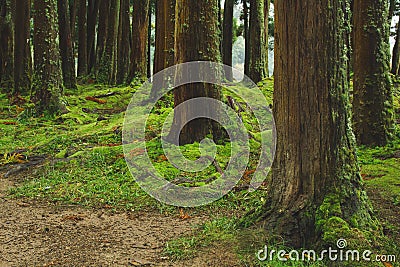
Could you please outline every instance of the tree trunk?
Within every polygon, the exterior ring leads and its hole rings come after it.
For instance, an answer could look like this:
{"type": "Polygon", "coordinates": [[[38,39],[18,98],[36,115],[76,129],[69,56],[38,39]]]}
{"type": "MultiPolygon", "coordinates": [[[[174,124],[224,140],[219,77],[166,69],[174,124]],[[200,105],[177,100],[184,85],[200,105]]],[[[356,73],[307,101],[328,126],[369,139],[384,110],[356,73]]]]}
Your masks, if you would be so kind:
{"type": "MultiPolygon", "coordinates": [[[[222,51],[223,58],[223,62],[225,65],[232,66],[232,59],[233,37],[233,18],[234,4],[234,0],[225,0],[224,8],[223,27],[223,53],[222,51]]],[[[228,81],[233,81],[233,74],[231,69],[226,69],[225,72],[226,70],[225,76],[228,81]]]]}
{"type": "Polygon", "coordinates": [[[34,91],[33,101],[36,106],[36,115],[40,116],[42,113],[53,114],[59,112],[61,106],[60,103],[59,98],[62,88],[62,78],[60,64],[60,59],[58,39],[57,14],[57,5],[55,0],[35,0],[34,4],[34,80],[33,85],[34,91]]]}
{"type": "Polygon", "coordinates": [[[356,138],[359,144],[370,146],[385,146],[389,140],[394,129],[393,108],[393,99],[391,89],[391,82],[389,74],[389,64],[390,60],[389,45],[388,41],[389,37],[389,26],[387,22],[387,2],[384,0],[354,0],[354,7],[354,84],[353,119],[356,138]]]}
{"type": "Polygon", "coordinates": [[[97,77],[98,81],[102,83],[107,83],[110,85],[115,84],[116,72],[117,43],[118,33],[120,5],[120,0],[110,1],[110,8],[108,22],[108,27],[106,43],[105,49],[103,53],[102,59],[100,61],[99,71],[97,77]]]}
{"type": "Polygon", "coordinates": [[[147,78],[150,78],[151,76],[151,49],[152,43],[151,45],[152,35],[152,27],[151,23],[152,13],[153,6],[152,8],[153,3],[150,2],[150,5],[148,15],[149,16],[148,23],[148,31],[147,50],[147,78]]]}
{"type": "Polygon", "coordinates": [[[133,3],[132,35],[132,46],[131,55],[130,72],[128,76],[128,83],[131,83],[133,79],[138,78],[136,79],[145,80],[147,76],[147,48],[148,38],[149,0],[134,0],[133,3]]]}
{"type": "Polygon", "coordinates": [[[245,49],[245,55],[244,72],[246,76],[249,76],[250,70],[250,51],[251,47],[250,44],[249,17],[249,0],[242,0],[243,6],[244,26],[245,49]]]}
{"type": "Polygon", "coordinates": [[[16,8],[14,22],[15,27],[14,48],[14,95],[21,94],[29,94],[31,87],[32,65],[31,51],[30,42],[30,26],[31,4],[30,0],[24,1],[15,1],[16,8]]]}
{"type": "Polygon", "coordinates": [[[277,145],[276,156],[272,171],[272,178],[266,202],[260,212],[255,213],[256,217],[265,227],[271,235],[283,238],[286,246],[313,248],[316,244],[336,246],[337,239],[360,234],[356,227],[367,231],[369,225],[376,223],[371,218],[371,209],[363,188],[356,157],[354,137],[351,131],[348,85],[346,68],[348,67],[344,37],[344,1],[338,0],[327,0],[323,1],[275,1],[275,69],[274,112],[277,134],[277,145]]]}
{"type": "Polygon", "coordinates": [[[75,50],[76,32],[76,22],[78,7],[78,1],[80,0],[69,0],[69,7],[70,21],[71,37],[73,41],[73,44],[75,50]]]}
{"type": "Polygon", "coordinates": [[[264,0],[264,26],[265,54],[265,65],[266,77],[269,77],[269,57],[268,59],[269,51],[269,16],[270,4],[270,0],[264,0]]]}
{"type": "Polygon", "coordinates": [[[121,5],[120,20],[118,42],[118,53],[117,72],[116,83],[121,84],[125,83],[127,78],[130,55],[130,41],[131,37],[130,24],[130,0],[121,0],[121,5]]]}
{"type": "Polygon", "coordinates": [[[95,42],[96,30],[96,26],[99,12],[99,8],[101,0],[89,0],[88,2],[87,15],[87,48],[88,64],[87,69],[88,67],[88,73],[92,73],[91,72],[96,62],[96,47],[95,42]]]}
{"type": "MultiPolygon", "coordinates": [[[[176,0],[176,21],[175,32],[176,36],[175,51],[175,64],[193,61],[206,61],[219,62],[220,58],[219,25],[218,18],[219,0],[214,0],[194,1],[176,0]]],[[[207,134],[212,133],[217,140],[221,133],[218,124],[208,119],[196,119],[191,121],[186,124],[185,118],[196,115],[196,108],[188,107],[180,113],[175,113],[173,127],[182,128],[180,135],[179,141],[181,145],[203,140],[207,134]]],[[[200,83],[193,83],[179,87],[174,90],[174,101],[175,107],[192,98],[203,97],[213,98],[219,100],[221,99],[221,89],[215,85],[200,83]]],[[[211,112],[215,112],[211,106],[203,106],[211,112]]],[[[189,73],[194,77],[199,74],[195,73],[189,73]]]]}
{"type": "Polygon", "coordinates": [[[88,72],[88,68],[87,37],[87,1],[85,0],[79,0],[78,24],[78,77],[86,76],[88,72]]]}
{"type": "Polygon", "coordinates": [[[14,29],[12,15],[12,5],[11,1],[2,0],[0,3],[0,66],[0,87],[12,89],[14,81],[13,75],[14,63],[13,65],[14,51],[14,46],[13,31],[14,29]]]}
{"type": "Polygon", "coordinates": [[[266,77],[267,77],[266,64],[267,50],[265,50],[265,33],[264,29],[265,25],[264,20],[264,0],[250,0],[250,16],[249,33],[250,57],[249,76],[256,84],[266,77]]]}
{"type": "Polygon", "coordinates": [[[400,21],[397,25],[396,35],[396,39],[395,44],[393,48],[392,58],[392,62],[391,73],[394,75],[398,75],[399,73],[400,55],[400,21]]]}
{"type": "Polygon", "coordinates": [[[99,24],[97,30],[97,38],[96,53],[96,57],[95,68],[96,78],[100,69],[100,63],[102,59],[106,44],[107,38],[107,33],[108,25],[110,10],[110,1],[101,0],[100,8],[99,13],[99,24]]]}
{"type": "Polygon", "coordinates": [[[58,5],[58,16],[59,34],[59,38],[60,46],[59,44],[62,65],[63,83],[66,88],[71,89],[77,89],[76,82],[76,74],[75,61],[73,49],[73,43],[71,33],[69,20],[68,9],[65,1],[57,1],[58,5]]]}

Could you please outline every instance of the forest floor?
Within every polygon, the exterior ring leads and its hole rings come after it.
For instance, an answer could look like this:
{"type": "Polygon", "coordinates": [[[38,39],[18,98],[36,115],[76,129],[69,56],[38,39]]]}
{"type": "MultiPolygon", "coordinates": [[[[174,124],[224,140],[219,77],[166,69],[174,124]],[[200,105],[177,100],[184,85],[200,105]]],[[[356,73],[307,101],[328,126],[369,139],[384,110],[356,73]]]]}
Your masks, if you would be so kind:
{"type": "MultiPolygon", "coordinates": [[[[110,88],[97,85],[80,86],[77,92],[68,91],[63,99],[69,112],[55,118],[42,117],[32,118],[31,105],[22,98],[11,101],[4,94],[0,96],[0,131],[4,133],[0,140],[0,267],[17,266],[324,266],[320,263],[284,265],[280,262],[260,263],[254,254],[265,246],[268,233],[260,229],[245,231],[237,229],[237,221],[247,212],[263,205],[266,194],[266,184],[252,194],[242,186],[248,182],[256,167],[260,144],[258,140],[259,133],[253,132],[250,147],[255,159],[251,159],[243,178],[238,187],[222,199],[203,207],[182,209],[162,204],[148,196],[136,183],[130,174],[125,162],[122,149],[121,130],[125,109],[136,87],[110,88]]],[[[368,194],[380,220],[389,244],[375,252],[392,254],[400,250],[400,138],[396,138],[389,146],[374,149],[358,148],[362,174],[368,194]]],[[[157,170],[170,180],[179,175],[191,175],[177,170],[167,162],[157,137],[163,121],[171,110],[172,98],[167,96],[149,118],[146,135],[149,154],[157,170]]],[[[218,145],[217,161],[222,169],[226,166],[230,151],[223,145],[218,145]]],[[[198,144],[182,146],[183,155],[194,160],[199,156],[198,144]]],[[[272,102],[272,80],[266,80],[260,86],[268,101],[272,102]]],[[[211,166],[194,179],[218,175],[217,169],[211,166]]],[[[245,127],[250,131],[256,128],[250,115],[243,113],[245,127]]],[[[400,95],[396,94],[396,111],[400,111],[400,95]]]]}

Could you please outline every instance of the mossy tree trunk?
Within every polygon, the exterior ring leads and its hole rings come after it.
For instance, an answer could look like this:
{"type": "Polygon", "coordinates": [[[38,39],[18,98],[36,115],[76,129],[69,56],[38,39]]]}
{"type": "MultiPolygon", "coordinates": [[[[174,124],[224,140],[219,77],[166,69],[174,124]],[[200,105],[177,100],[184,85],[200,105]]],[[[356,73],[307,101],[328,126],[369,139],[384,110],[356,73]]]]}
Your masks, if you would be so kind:
{"type": "Polygon", "coordinates": [[[122,84],[126,82],[127,77],[129,69],[130,49],[131,32],[130,23],[130,0],[121,0],[121,8],[119,20],[120,20],[119,24],[118,41],[118,56],[117,65],[116,84],[122,84]]]}
{"type": "MultiPolygon", "coordinates": [[[[175,62],[176,64],[194,61],[204,61],[221,62],[220,49],[220,35],[218,13],[219,15],[219,0],[214,0],[194,1],[176,0],[175,49],[175,62]]],[[[180,133],[180,143],[181,145],[203,140],[207,134],[212,133],[214,138],[218,138],[221,133],[217,123],[215,123],[208,119],[196,119],[189,122],[184,126],[186,118],[197,111],[188,105],[186,109],[182,109],[181,113],[175,113],[173,126],[179,129],[183,127],[180,133]]],[[[200,97],[206,97],[221,100],[221,94],[220,88],[214,85],[201,83],[193,83],[179,87],[174,90],[174,101],[175,107],[184,102],[190,99],[200,97]]],[[[205,106],[204,109],[209,109],[211,114],[213,107],[205,106]]],[[[194,78],[199,73],[190,73],[194,78]]]]}
{"type": "MultiPolygon", "coordinates": [[[[232,66],[232,59],[233,37],[233,23],[234,1],[236,0],[225,0],[224,8],[223,25],[223,49],[222,54],[223,62],[225,65],[232,66]]],[[[228,81],[233,81],[233,74],[231,69],[227,70],[225,70],[225,76],[228,81]]]]}
{"type": "Polygon", "coordinates": [[[273,236],[282,237],[288,246],[312,248],[318,243],[335,245],[338,239],[358,234],[357,230],[353,231],[352,227],[367,230],[374,222],[371,218],[371,209],[362,185],[355,149],[355,141],[351,130],[347,73],[348,66],[344,36],[345,28],[343,20],[346,0],[325,0],[323,1],[275,1],[275,69],[274,114],[276,122],[277,138],[276,158],[272,170],[272,178],[267,199],[261,211],[253,214],[258,222],[263,224],[273,236]]]}
{"type": "Polygon", "coordinates": [[[95,64],[96,64],[96,49],[95,40],[96,32],[96,28],[101,0],[88,0],[87,17],[87,48],[88,64],[87,69],[88,67],[88,73],[91,73],[95,64]]]}
{"type": "Polygon", "coordinates": [[[70,26],[69,19],[69,12],[66,1],[57,1],[58,7],[58,14],[59,36],[59,45],[62,65],[63,83],[66,88],[73,89],[77,89],[76,82],[76,74],[75,61],[73,47],[73,43],[70,26]]]}
{"type": "Polygon", "coordinates": [[[115,84],[116,72],[117,43],[118,33],[119,18],[120,6],[120,0],[110,1],[110,5],[108,21],[107,30],[107,35],[105,47],[103,54],[99,63],[99,70],[97,76],[97,80],[102,83],[106,83],[111,85],[115,84]]]}
{"type": "Polygon", "coordinates": [[[250,0],[250,16],[249,33],[250,57],[249,76],[255,83],[259,82],[267,76],[267,61],[267,50],[265,50],[265,46],[266,38],[265,34],[264,7],[264,0],[250,0]]]}
{"type": "Polygon", "coordinates": [[[62,77],[60,65],[60,59],[58,39],[57,14],[57,7],[56,0],[34,0],[34,75],[33,86],[34,92],[33,101],[36,106],[36,114],[39,115],[46,113],[47,114],[54,114],[60,111],[61,104],[59,99],[62,89],[62,77]]]}
{"type": "Polygon", "coordinates": [[[29,94],[31,88],[32,66],[31,50],[30,41],[30,29],[31,7],[31,0],[27,0],[25,1],[15,1],[15,12],[14,23],[15,27],[14,40],[14,62],[15,66],[14,71],[14,95],[21,94],[29,94]]]}
{"type": "Polygon", "coordinates": [[[86,76],[88,72],[88,68],[87,37],[87,0],[79,0],[78,21],[78,77],[86,76]]]}
{"type": "Polygon", "coordinates": [[[133,3],[132,35],[132,46],[130,62],[130,69],[128,77],[128,83],[132,82],[132,80],[136,78],[141,80],[145,80],[147,76],[147,56],[148,42],[149,4],[149,0],[134,0],[133,3]]]}
{"type": "Polygon", "coordinates": [[[390,138],[394,128],[393,107],[393,101],[389,71],[390,54],[389,47],[389,27],[387,17],[388,8],[386,0],[354,0],[354,83],[353,120],[356,137],[358,143],[363,145],[372,146],[381,146],[386,145],[390,138]]]}

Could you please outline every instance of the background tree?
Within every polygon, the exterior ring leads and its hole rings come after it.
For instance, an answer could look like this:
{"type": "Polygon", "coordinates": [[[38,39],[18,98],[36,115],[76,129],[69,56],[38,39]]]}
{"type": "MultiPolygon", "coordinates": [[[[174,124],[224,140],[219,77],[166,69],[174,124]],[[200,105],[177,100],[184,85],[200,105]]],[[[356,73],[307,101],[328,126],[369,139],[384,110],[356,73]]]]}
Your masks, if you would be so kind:
{"type": "MultiPolygon", "coordinates": [[[[221,62],[220,51],[219,24],[218,20],[219,4],[219,0],[190,1],[182,0],[176,0],[176,8],[175,41],[175,64],[193,61],[204,61],[221,62]]],[[[215,139],[220,134],[220,130],[217,124],[207,119],[195,119],[184,126],[180,134],[180,144],[187,144],[203,140],[207,134],[213,133],[215,139]]],[[[207,97],[217,99],[221,99],[221,95],[220,88],[213,85],[201,83],[193,83],[179,87],[174,90],[174,101],[175,107],[189,99],[200,97],[207,97]]],[[[196,111],[189,106],[182,114],[175,113],[174,120],[174,125],[179,129],[184,123],[184,117],[196,111]]],[[[209,105],[204,108],[213,109],[209,105]]],[[[190,75],[197,75],[191,73],[190,75]]]]}
{"type": "Polygon", "coordinates": [[[88,68],[88,64],[87,59],[88,61],[87,44],[87,0],[79,0],[78,23],[78,76],[81,77],[87,75],[88,68]]]}
{"type": "Polygon", "coordinates": [[[100,4],[101,0],[88,0],[87,15],[87,60],[88,64],[87,68],[88,68],[87,72],[90,74],[96,62],[96,47],[95,42],[96,32],[96,28],[99,11],[100,4]]]}
{"type": "Polygon", "coordinates": [[[128,77],[128,84],[135,78],[145,80],[147,76],[147,46],[148,42],[149,4],[149,0],[133,0],[132,37],[132,46],[130,62],[130,71],[128,77]]]}
{"type": "Polygon", "coordinates": [[[131,34],[130,19],[130,0],[121,0],[121,7],[119,20],[118,43],[117,55],[118,59],[117,61],[117,65],[116,84],[122,84],[126,82],[127,76],[129,71],[130,49],[131,34]]]}
{"type": "Polygon", "coordinates": [[[12,0],[0,0],[0,86],[10,89],[13,87],[13,72],[14,66],[13,62],[14,48],[13,33],[14,29],[12,17],[12,0]]]}
{"type": "Polygon", "coordinates": [[[249,0],[242,0],[243,8],[243,14],[244,28],[245,48],[245,54],[244,73],[245,75],[249,76],[250,70],[250,40],[249,21],[249,0]]]}
{"type": "Polygon", "coordinates": [[[250,57],[249,73],[249,77],[256,83],[267,77],[267,54],[268,50],[265,49],[266,45],[266,35],[264,17],[264,0],[250,0],[250,14],[249,35],[250,57]]]}
{"type": "MultiPolygon", "coordinates": [[[[336,243],[337,238],[347,238],[341,235],[346,233],[338,230],[346,227],[368,229],[370,224],[374,224],[369,203],[363,188],[356,157],[354,137],[351,131],[347,74],[346,70],[348,66],[344,36],[345,26],[343,19],[346,1],[337,0],[326,0],[322,1],[275,1],[275,71],[274,116],[276,121],[277,139],[276,156],[272,171],[272,179],[267,200],[260,213],[255,216],[272,235],[282,237],[290,246],[301,247],[309,247],[320,241],[336,243]]],[[[350,229],[346,234],[353,234],[350,229]]]]}
{"type": "Polygon", "coordinates": [[[99,21],[97,29],[97,36],[96,55],[96,59],[94,71],[97,77],[99,73],[100,67],[100,63],[102,59],[106,44],[107,38],[107,33],[109,17],[110,9],[110,1],[101,1],[99,12],[99,21]]]}
{"type": "Polygon", "coordinates": [[[389,37],[389,27],[387,17],[388,8],[386,0],[354,0],[354,84],[353,119],[355,132],[358,143],[369,146],[386,145],[393,131],[394,124],[393,113],[393,99],[391,91],[391,82],[389,74],[389,68],[390,54],[388,41],[389,37]]]}
{"type": "Polygon", "coordinates": [[[103,54],[99,63],[99,71],[97,75],[98,81],[102,83],[115,84],[116,72],[117,43],[119,20],[120,4],[120,0],[115,1],[110,1],[110,5],[108,21],[107,30],[107,35],[105,48],[103,54]]]}
{"type": "Polygon", "coordinates": [[[76,82],[76,73],[74,52],[73,47],[73,43],[70,26],[69,11],[66,1],[57,1],[58,9],[58,14],[59,36],[59,44],[61,59],[62,67],[63,83],[66,88],[73,89],[77,89],[76,82]]]}
{"type": "Polygon", "coordinates": [[[61,108],[59,97],[62,90],[62,78],[60,66],[60,58],[58,42],[57,11],[57,5],[55,0],[35,0],[34,4],[34,80],[33,84],[34,94],[33,101],[36,106],[37,115],[45,113],[52,114],[57,113],[61,108]]]}
{"type": "Polygon", "coordinates": [[[15,65],[14,70],[14,95],[22,93],[23,94],[29,94],[31,86],[32,66],[31,50],[30,39],[30,33],[31,1],[27,0],[25,1],[15,1],[15,12],[14,23],[15,27],[14,48],[14,61],[15,65]]]}
{"type": "MultiPolygon", "coordinates": [[[[223,25],[223,49],[222,54],[223,58],[223,62],[225,65],[232,66],[232,59],[233,37],[233,22],[234,4],[235,0],[225,0],[224,8],[223,25]]],[[[227,70],[224,70],[228,73],[225,73],[226,79],[229,81],[233,81],[233,74],[231,69],[227,70]]]]}

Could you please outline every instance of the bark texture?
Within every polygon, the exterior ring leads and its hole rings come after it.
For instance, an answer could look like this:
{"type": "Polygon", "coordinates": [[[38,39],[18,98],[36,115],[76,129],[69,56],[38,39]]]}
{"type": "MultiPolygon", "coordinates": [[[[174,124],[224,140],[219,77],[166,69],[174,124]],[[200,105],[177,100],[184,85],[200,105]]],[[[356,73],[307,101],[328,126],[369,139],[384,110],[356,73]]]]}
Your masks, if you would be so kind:
{"type": "Polygon", "coordinates": [[[381,146],[386,145],[389,140],[394,129],[393,108],[393,98],[391,90],[391,80],[389,74],[390,51],[389,50],[389,26],[387,22],[387,1],[383,0],[354,0],[354,83],[353,120],[356,137],[359,144],[370,146],[381,146]]]}
{"type": "MultiPolygon", "coordinates": [[[[234,0],[225,0],[224,8],[223,27],[223,49],[222,54],[223,58],[223,62],[225,65],[232,66],[232,59],[233,37],[233,18],[234,4],[234,0]]],[[[225,76],[228,81],[233,81],[233,75],[232,70],[228,69],[230,70],[226,70],[225,76]]]]}

